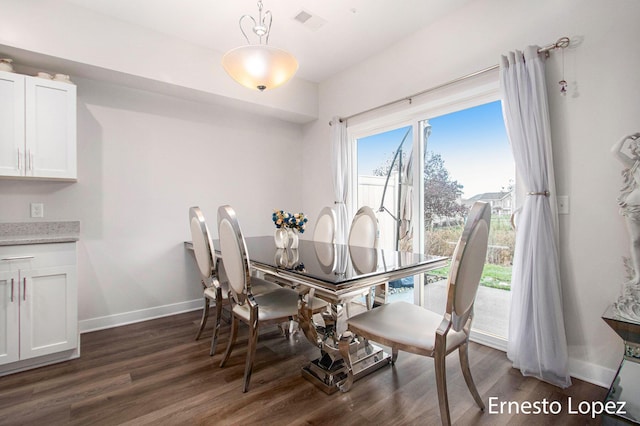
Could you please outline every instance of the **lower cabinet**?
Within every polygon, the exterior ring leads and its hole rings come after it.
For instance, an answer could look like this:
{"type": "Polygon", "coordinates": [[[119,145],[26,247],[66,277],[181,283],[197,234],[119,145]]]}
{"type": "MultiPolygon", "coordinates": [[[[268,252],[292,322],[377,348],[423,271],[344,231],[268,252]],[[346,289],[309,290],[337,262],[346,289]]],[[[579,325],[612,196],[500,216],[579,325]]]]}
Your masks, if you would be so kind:
{"type": "Polygon", "coordinates": [[[77,276],[76,243],[58,243],[0,247],[0,374],[27,368],[31,365],[41,365],[59,360],[68,359],[77,356],[78,342],[77,297],[77,276]],[[56,354],[60,354],[60,359],[56,359],[56,354]],[[34,360],[30,364],[27,360],[34,360]]]}

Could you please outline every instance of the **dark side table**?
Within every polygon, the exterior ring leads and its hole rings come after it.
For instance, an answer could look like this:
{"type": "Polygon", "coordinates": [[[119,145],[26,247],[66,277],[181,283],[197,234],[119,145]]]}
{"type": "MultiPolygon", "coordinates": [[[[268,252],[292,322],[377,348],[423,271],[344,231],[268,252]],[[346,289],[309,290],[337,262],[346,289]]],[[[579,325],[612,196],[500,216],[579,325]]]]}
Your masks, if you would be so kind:
{"type": "Polygon", "coordinates": [[[626,402],[625,410],[626,414],[604,414],[602,425],[617,425],[640,424],[640,323],[619,317],[614,313],[613,306],[609,306],[601,318],[624,340],[624,356],[616,375],[607,394],[605,401],[626,402]]]}

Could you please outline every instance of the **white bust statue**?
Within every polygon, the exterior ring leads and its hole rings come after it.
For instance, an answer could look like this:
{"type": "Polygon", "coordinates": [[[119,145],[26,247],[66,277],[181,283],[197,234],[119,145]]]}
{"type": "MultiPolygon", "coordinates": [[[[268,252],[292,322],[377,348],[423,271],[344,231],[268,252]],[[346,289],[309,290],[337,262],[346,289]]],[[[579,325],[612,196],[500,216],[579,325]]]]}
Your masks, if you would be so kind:
{"type": "Polygon", "coordinates": [[[624,183],[617,201],[620,206],[620,212],[625,218],[631,241],[631,265],[633,269],[631,278],[623,285],[622,294],[614,305],[619,316],[635,321],[640,322],[640,132],[623,137],[623,138],[612,146],[612,152],[624,167],[623,173],[624,183]]]}

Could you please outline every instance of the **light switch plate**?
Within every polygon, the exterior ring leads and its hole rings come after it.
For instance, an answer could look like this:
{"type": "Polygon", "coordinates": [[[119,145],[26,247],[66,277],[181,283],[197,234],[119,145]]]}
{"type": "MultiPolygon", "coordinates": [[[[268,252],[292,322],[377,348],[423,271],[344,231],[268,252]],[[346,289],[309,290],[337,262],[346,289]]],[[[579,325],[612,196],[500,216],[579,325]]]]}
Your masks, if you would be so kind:
{"type": "Polygon", "coordinates": [[[43,203],[32,203],[30,204],[31,212],[31,218],[43,218],[44,216],[44,208],[43,203]]]}
{"type": "Polygon", "coordinates": [[[557,196],[557,200],[558,214],[569,214],[569,197],[565,195],[563,196],[557,196]]]}

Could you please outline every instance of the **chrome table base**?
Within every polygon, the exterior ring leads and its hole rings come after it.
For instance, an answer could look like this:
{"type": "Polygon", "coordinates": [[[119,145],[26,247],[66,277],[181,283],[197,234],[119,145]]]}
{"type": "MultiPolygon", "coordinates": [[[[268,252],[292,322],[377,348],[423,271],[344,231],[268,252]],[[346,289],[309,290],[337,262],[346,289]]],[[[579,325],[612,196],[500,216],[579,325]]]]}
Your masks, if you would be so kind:
{"type": "MultiPolygon", "coordinates": [[[[343,359],[335,359],[327,353],[323,351],[323,356],[310,362],[310,364],[302,368],[302,373],[303,377],[311,382],[327,394],[332,394],[339,390],[342,383],[347,379],[346,368],[343,359]]],[[[390,364],[391,356],[378,346],[366,341],[361,342],[356,339],[349,346],[350,357],[353,373],[353,380],[357,380],[376,370],[390,364]]]]}
{"type": "Polygon", "coordinates": [[[309,341],[317,345],[321,351],[321,357],[312,361],[302,369],[303,376],[313,383],[327,394],[332,394],[341,389],[347,390],[352,383],[347,383],[348,376],[344,359],[347,358],[352,367],[352,382],[390,363],[392,357],[383,351],[383,349],[365,339],[360,339],[347,331],[345,301],[333,301],[329,306],[329,310],[321,315],[323,326],[315,322],[311,308],[307,305],[307,301],[314,297],[315,290],[311,289],[302,300],[299,310],[299,325],[309,341]]]}

